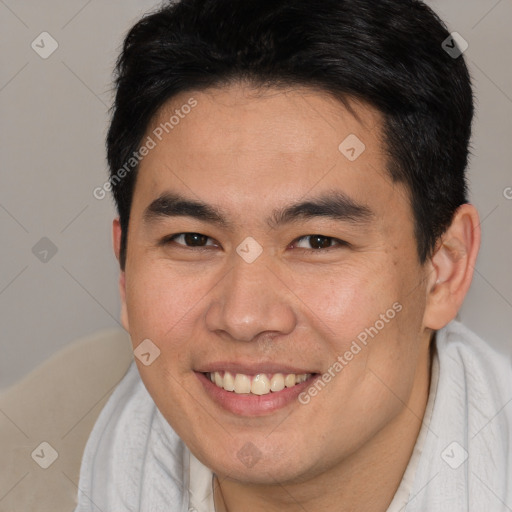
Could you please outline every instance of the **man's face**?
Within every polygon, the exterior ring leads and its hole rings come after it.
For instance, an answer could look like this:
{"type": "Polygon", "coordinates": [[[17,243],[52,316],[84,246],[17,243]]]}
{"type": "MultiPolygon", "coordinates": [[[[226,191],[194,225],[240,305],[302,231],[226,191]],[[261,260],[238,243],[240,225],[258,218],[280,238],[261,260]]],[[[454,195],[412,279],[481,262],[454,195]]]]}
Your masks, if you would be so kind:
{"type": "Polygon", "coordinates": [[[353,103],[358,120],[330,96],[305,89],[258,92],[246,87],[233,87],[179,95],[161,109],[146,133],[156,144],[140,163],[129,223],[123,320],[135,347],[148,338],[161,352],[148,367],[136,360],[144,383],[165,418],[200,460],[218,473],[246,482],[265,483],[301,481],[335,467],[358,449],[363,449],[400,419],[413,414],[408,407],[417,378],[416,370],[426,358],[429,335],[423,324],[426,292],[426,268],[418,263],[412,213],[405,189],[392,183],[386,171],[380,116],[372,108],[353,103]],[[198,208],[177,210],[170,197],[207,204],[215,215],[198,208]],[[231,373],[239,392],[253,385],[257,395],[224,390],[218,384],[232,389],[232,379],[225,372],[231,373]],[[307,381],[293,385],[293,376],[286,380],[290,386],[281,389],[287,374],[306,375],[307,381]],[[167,133],[159,127],[174,115],[180,114],[167,133]],[[297,209],[291,208],[298,203],[320,203],[297,209]],[[193,98],[198,103],[191,109],[183,107],[193,98]],[[208,379],[216,371],[217,385],[208,379]]]}

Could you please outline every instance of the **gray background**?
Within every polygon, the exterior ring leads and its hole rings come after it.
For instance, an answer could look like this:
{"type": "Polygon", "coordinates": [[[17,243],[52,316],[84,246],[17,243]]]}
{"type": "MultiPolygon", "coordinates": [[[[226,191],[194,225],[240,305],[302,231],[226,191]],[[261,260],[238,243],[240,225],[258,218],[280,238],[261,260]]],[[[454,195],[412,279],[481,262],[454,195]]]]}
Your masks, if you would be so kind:
{"type": "MultiPolygon", "coordinates": [[[[100,329],[118,326],[119,302],[117,284],[117,265],[111,249],[111,220],[115,213],[110,197],[100,200],[94,198],[91,191],[106,181],[104,142],[111,99],[111,72],[124,32],[143,12],[157,4],[153,1],[129,0],[60,0],[32,1],[0,0],[0,31],[2,54],[0,70],[0,141],[1,146],[0,207],[0,327],[0,389],[9,386],[51,355],[76,339],[100,329]],[[45,30],[58,42],[58,49],[44,60],[31,47],[31,42],[45,30]],[[52,242],[40,241],[44,236],[52,242]],[[58,251],[52,256],[53,245],[58,251]]],[[[477,115],[474,127],[473,156],[469,170],[472,201],[480,211],[483,231],[483,243],[472,287],[460,314],[462,321],[502,352],[512,354],[512,308],[512,187],[512,92],[511,46],[512,0],[445,0],[428,2],[449,25],[450,30],[459,32],[470,45],[465,54],[476,87],[477,115]]]]}

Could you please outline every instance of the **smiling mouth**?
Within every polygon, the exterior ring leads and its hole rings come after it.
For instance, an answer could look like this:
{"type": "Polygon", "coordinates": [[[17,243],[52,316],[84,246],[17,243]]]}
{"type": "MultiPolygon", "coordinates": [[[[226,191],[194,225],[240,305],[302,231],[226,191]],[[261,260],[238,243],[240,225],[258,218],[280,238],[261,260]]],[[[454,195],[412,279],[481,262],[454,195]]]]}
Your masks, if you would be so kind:
{"type": "Polygon", "coordinates": [[[218,387],[227,391],[237,394],[256,395],[260,396],[279,392],[286,388],[291,388],[313,378],[315,374],[308,373],[306,374],[288,374],[282,373],[249,375],[238,373],[234,374],[227,371],[203,373],[210,381],[218,387]]]}

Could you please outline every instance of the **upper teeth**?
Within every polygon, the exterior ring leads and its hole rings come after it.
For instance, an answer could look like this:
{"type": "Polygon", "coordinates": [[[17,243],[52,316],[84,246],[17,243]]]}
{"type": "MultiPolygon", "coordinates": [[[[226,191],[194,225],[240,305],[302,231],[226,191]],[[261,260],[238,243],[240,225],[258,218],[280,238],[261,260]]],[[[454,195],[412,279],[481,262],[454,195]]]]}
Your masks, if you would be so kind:
{"type": "Polygon", "coordinates": [[[217,386],[227,391],[231,391],[240,394],[246,394],[250,393],[258,395],[264,395],[273,392],[277,392],[303,382],[310,378],[312,374],[286,374],[278,373],[274,374],[270,377],[266,374],[258,374],[254,376],[239,373],[235,374],[226,371],[224,372],[214,372],[207,374],[211,381],[217,386]]]}

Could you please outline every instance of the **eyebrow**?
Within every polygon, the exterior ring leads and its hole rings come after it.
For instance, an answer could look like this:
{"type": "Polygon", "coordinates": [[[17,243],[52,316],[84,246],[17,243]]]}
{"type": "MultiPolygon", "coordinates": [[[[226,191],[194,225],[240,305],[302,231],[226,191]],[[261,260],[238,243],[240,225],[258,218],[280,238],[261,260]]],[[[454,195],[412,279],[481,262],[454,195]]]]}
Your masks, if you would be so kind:
{"type": "MultiPolygon", "coordinates": [[[[347,222],[353,224],[368,224],[375,216],[374,212],[368,207],[355,201],[345,194],[339,191],[332,191],[320,195],[307,201],[297,203],[273,210],[272,214],[266,221],[270,228],[275,229],[280,226],[317,218],[327,218],[337,221],[347,222]]],[[[191,199],[176,193],[164,193],[147,206],[143,215],[144,221],[150,223],[164,218],[184,216],[189,217],[227,229],[233,228],[233,223],[229,221],[221,209],[213,205],[191,199]]]]}

